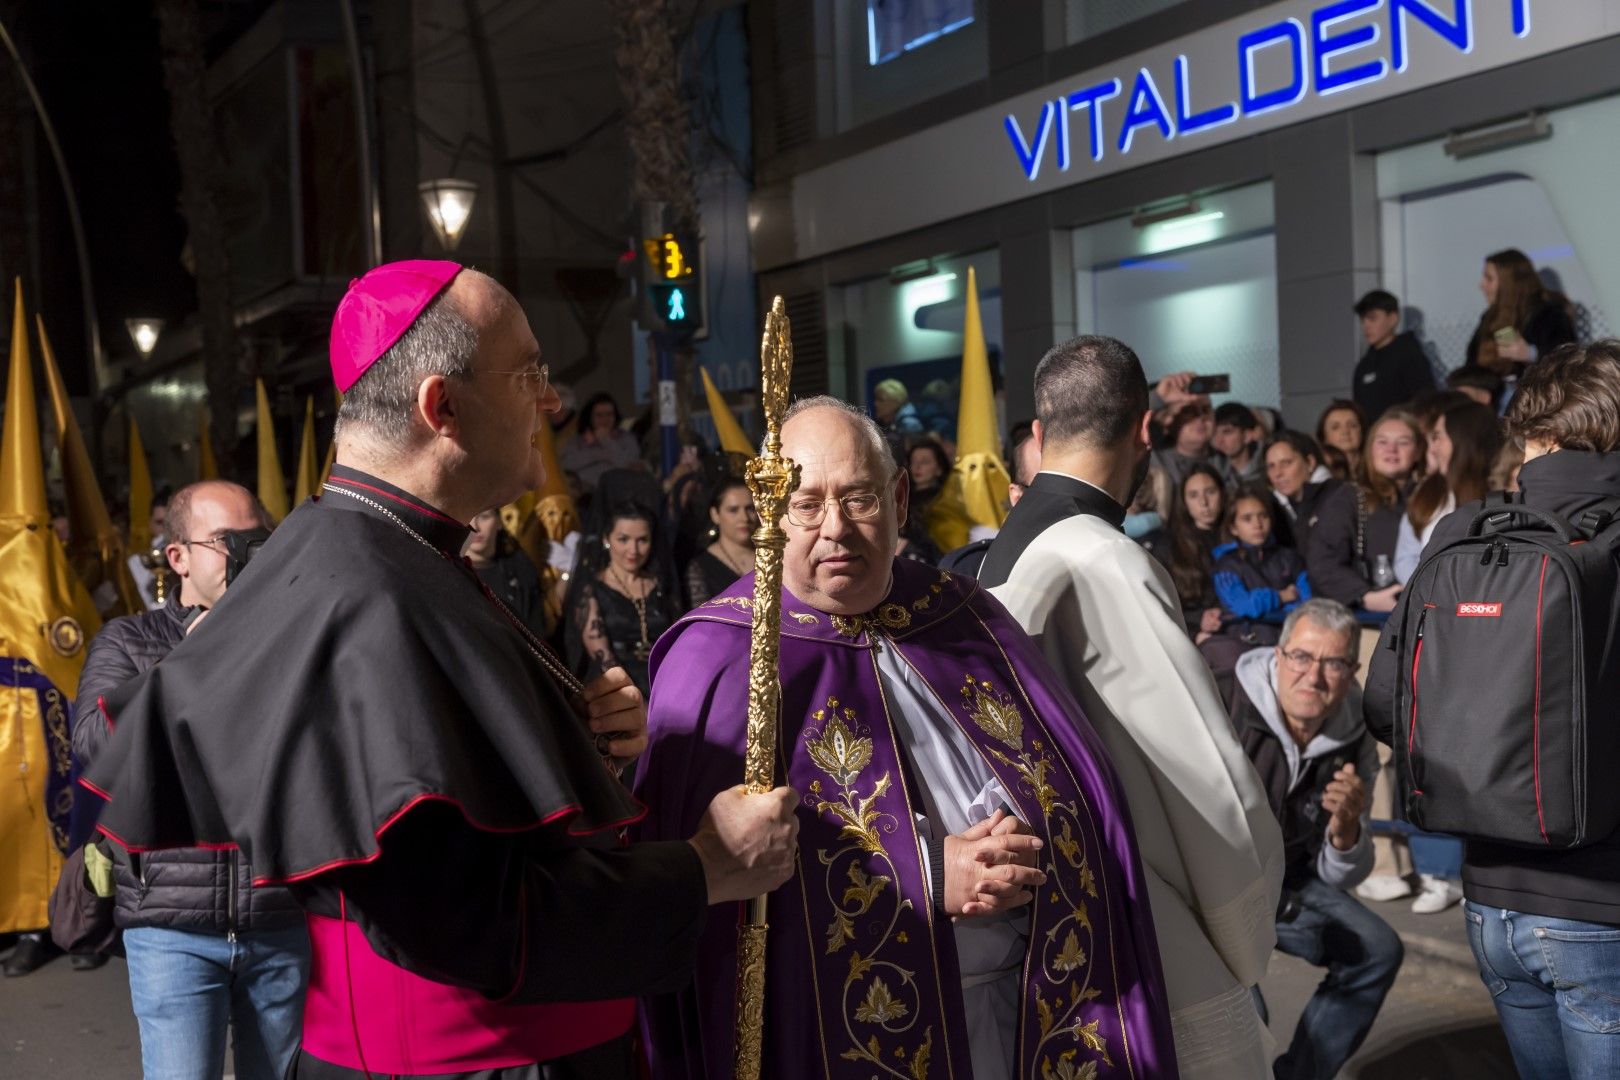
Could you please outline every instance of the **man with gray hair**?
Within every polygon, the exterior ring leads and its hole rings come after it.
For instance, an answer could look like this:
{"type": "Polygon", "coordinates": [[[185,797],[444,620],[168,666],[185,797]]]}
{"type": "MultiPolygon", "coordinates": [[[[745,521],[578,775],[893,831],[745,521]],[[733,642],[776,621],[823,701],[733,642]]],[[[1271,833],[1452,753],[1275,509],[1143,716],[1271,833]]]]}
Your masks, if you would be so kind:
{"type": "Polygon", "coordinates": [[[543,642],[490,594],[460,554],[474,517],[542,484],[545,468],[531,441],[556,405],[535,338],[517,301],[489,277],[448,262],[413,261],[380,266],[352,284],[334,316],[330,358],[342,403],[336,461],[323,495],[291,513],[193,633],[157,669],[104,697],[103,708],[116,730],[88,778],[109,799],[100,828],[131,851],[183,845],[242,851],[262,883],[285,883],[306,913],[312,958],[301,1045],[287,1075],[328,1080],[374,1075],[558,1078],[636,1076],[630,1040],[635,995],[687,981],[707,904],[739,900],[776,887],[793,872],[795,793],[717,793],[687,833],[660,843],[622,844],[621,830],[644,813],[617,775],[645,746],[645,705],[621,668],[581,688],[543,642]]]}
{"type": "Polygon", "coordinates": [[[1252,650],[1238,659],[1232,719],[1245,752],[1254,766],[1283,832],[1285,856],[1283,891],[1277,914],[1277,948],[1328,970],[1304,1011],[1288,1049],[1273,1067],[1278,1080],[1334,1077],[1365,1038],[1400,967],[1404,951],[1397,933],[1349,893],[1371,870],[1374,852],[1367,831],[1368,794],[1379,767],[1376,747],[1362,720],[1361,694],[1355,679],[1361,627],[1349,609],[1334,600],[1315,598],[1298,605],[1286,618],[1277,647],[1252,650]]]}
{"type": "MultiPolygon", "coordinates": [[[[802,469],[784,516],[779,747],[788,784],[808,794],[799,808],[801,880],[770,895],[764,1076],[861,1080],[874,1075],[952,1075],[987,1080],[1042,1076],[1141,1077],[1169,1075],[1173,1046],[1143,874],[1117,778],[1083,714],[1028,639],[977,582],[894,556],[910,490],[873,418],[830,396],[796,402],[781,427],[782,452],[802,469]]],[[[744,746],[754,579],[751,574],[692,611],[662,637],[652,653],[651,743],[637,782],[651,810],[643,836],[684,836],[714,794],[738,783],[744,746]]],[[[730,1075],[737,912],[712,910],[694,984],[643,1005],[655,1078],[669,1080],[730,1075]]]]}

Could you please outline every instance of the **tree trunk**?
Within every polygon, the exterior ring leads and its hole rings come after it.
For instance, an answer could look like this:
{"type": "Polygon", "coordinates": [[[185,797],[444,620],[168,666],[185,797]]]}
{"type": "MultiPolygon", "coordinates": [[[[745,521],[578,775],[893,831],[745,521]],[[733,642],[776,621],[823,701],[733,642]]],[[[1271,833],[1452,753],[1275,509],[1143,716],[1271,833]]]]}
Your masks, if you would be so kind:
{"type": "Polygon", "coordinates": [[[170,101],[170,120],[181,178],[180,207],[188,228],[201,324],[205,378],[213,420],[212,431],[216,459],[223,466],[235,461],[237,400],[241,383],[241,352],[235,328],[228,251],[221,213],[220,149],[207,96],[204,48],[195,0],[154,0],[159,23],[165,81],[170,101]]]}

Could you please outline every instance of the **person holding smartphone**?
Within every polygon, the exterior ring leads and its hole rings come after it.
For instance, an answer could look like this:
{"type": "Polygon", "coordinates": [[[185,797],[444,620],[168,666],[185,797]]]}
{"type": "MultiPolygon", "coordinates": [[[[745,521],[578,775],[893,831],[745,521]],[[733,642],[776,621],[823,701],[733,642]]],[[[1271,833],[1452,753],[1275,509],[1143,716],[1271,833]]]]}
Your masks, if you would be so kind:
{"type": "Polygon", "coordinates": [[[1506,249],[1486,257],[1479,287],[1488,305],[1468,346],[1465,367],[1480,366],[1499,374],[1510,375],[1562,345],[1573,343],[1576,339],[1568,298],[1544,287],[1531,260],[1518,249],[1506,249]]]}

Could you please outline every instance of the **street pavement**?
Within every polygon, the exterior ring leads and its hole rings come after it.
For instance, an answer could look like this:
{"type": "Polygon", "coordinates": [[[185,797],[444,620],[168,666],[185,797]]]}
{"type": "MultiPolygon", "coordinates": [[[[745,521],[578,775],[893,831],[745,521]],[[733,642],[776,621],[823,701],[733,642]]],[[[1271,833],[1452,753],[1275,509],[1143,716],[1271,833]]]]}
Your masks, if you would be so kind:
{"type": "MultiPolygon", "coordinates": [[[[1515,1080],[1513,1069],[1488,996],[1474,969],[1460,907],[1430,917],[1411,914],[1408,900],[1370,906],[1396,928],[1408,948],[1403,969],[1365,1044],[1341,1076],[1356,1080],[1515,1080]]],[[[140,1080],[138,1032],[130,1009],[126,967],[117,958],[97,972],[75,972],[61,959],[24,978],[0,978],[0,1076],[10,1080],[140,1080]]],[[[1299,1014],[1322,976],[1319,969],[1276,953],[1263,986],[1278,1046],[1287,1046],[1299,1014]]]]}

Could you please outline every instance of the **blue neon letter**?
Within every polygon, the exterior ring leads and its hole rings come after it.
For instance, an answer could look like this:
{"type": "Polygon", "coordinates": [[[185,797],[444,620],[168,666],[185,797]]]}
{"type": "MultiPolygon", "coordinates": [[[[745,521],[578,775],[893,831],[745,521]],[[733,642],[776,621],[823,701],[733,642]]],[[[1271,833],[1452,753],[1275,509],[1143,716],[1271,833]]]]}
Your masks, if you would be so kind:
{"type": "Polygon", "coordinates": [[[1513,0],[1512,8],[1513,30],[1515,36],[1522,38],[1529,35],[1531,28],[1531,21],[1529,0],[1513,0]]]}
{"type": "Polygon", "coordinates": [[[1439,13],[1429,6],[1428,0],[1390,0],[1391,51],[1394,69],[1398,72],[1405,72],[1409,62],[1406,44],[1406,15],[1409,13],[1463,53],[1471,53],[1473,49],[1473,23],[1471,7],[1472,0],[1453,0],[1453,19],[1449,22],[1439,13]]]}
{"type": "Polygon", "coordinates": [[[1075,110],[1090,107],[1090,145],[1093,161],[1101,161],[1104,153],[1102,116],[1102,102],[1121,94],[1122,84],[1117,78],[1071,93],[1067,99],[1068,109],[1075,110]]]}
{"type": "Polygon", "coordinates": [[[1033,147],[1025,138],[1015,116],[1009,113],[1005,118],[1004,124],[1027,178],[1032,181],[1036,179],[1041,161],[1054,124],[1056,110],[1053,101],[1046,101],[1043,105],[1038,131],[1033,147]]]}
{"type": "Polygon", "coordinates": [[[1387,62],[1381,58],[1336,72],[1328,71],[1331,57],[1377,42],[1380,30],[1376,24],[1365,25],[1342,33],[1330,33],[1331,28],[1339,22],[1381,7],[1384,0],[1341,0],[1312,13],[1315,91],[1319,94],[1329,94],[1383,78],[1388,72],[1387,62]]]}
{"type": "Polygon", "coordinates": [[[1068,171],[1071,163],[1071,145],[1069,115],[1064,100],[1060,98],[1053,102],[1057,117],[1056,125],[1057,141],[1057,165],[1060,171],[1068,171]]]}
{"type": "Polygon", "coordinates": [[[1163,138],[1167,140],[1173,139],[1175,133],[1163,100],[1148,69],[1142,67],[1135,82],[1117,144],[1120,153],[1128,153],[1132,144],[1135,130],[1139,127],[1150,125],[1158,127],[1163,138]]]}
{"type": "Polygon", "coordinates": [[[1306,90],[1304,62],[1305,44],[1303,27],[1296,19],[1288,19],[1241,35],[1238,43],[1241,110],[1244,116],[1256,115],[1297,103],[1304,97],[1306,90]],[[1292,64],[1292,77],[1287,85],[1279,89],[1256,94],[1254,56],[1260,50],[1280,42],[1287,42],[1292,64]]]}
{"type": "Polygon", "coordinates": [[[1181,55],[1176,58],[1175,69],[1176,99],[1177,106],[1176,127],[1180,134],[1184,136],[1204,129],[1218,126],[1236,120],[1238,107],[1233,103],[1227,103],[1198,114],[1191,114],[1187,56],[1181,55]]]}

